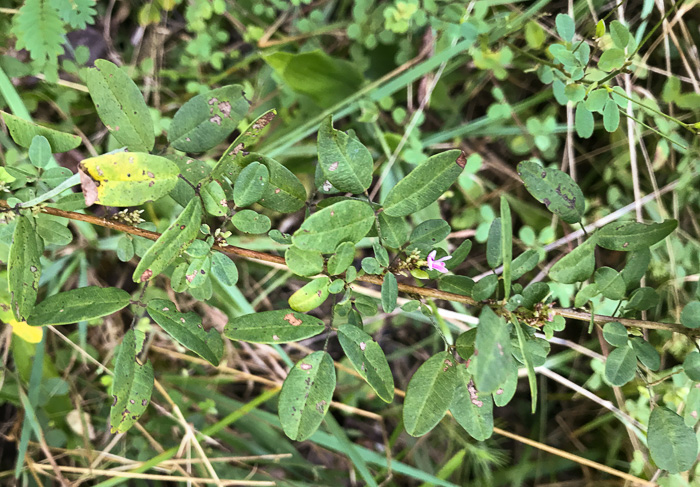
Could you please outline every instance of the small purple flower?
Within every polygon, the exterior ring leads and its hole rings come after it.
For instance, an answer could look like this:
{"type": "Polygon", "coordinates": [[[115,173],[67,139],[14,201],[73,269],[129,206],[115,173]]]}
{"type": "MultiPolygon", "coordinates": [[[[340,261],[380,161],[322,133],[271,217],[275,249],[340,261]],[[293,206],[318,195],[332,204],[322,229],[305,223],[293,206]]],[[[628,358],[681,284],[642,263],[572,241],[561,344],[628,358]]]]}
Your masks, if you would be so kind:
{"type": "Polygon", "coordinates": [[[443,262],[452,258],[451,256],[447,256],[440,258],[442,259],[435,260],[436,250],[434,250],[427,256],[427,265],[429,270],[436,270],[443,273],[449,273],[443,262]]]}

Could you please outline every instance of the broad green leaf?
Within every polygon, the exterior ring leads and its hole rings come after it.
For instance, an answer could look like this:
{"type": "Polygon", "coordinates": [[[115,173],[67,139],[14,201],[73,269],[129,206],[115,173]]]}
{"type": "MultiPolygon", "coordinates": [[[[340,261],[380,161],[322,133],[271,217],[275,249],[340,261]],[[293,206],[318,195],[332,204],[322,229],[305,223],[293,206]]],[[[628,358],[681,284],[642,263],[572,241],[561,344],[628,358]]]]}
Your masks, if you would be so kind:
{"type": "Polygon", "coordinates": [[[590,277],[593,273],[595,268],[595,257],[594,253],[595,247],[595,235],[586,241],[567,254],[553,265],[550,269],[549,276],[555,281],[565,284],[571,284],[584,281],[590,277]]]}
{"type": "Polygon", "coordinates": [[[637,364],[636,356],[634,350],[628,346],[624,346],[613,350],[606,359],[605,366],[605,376],[609,383],[615,386],[623,386],[634,378],[637,364]]]}
{"type": "Polygon", "coordinates": [[[692,301],[686,304],[681,313],[680,320],[682,325],[688,328],[700,328],[700,301],[692,301]]]}
{"type": "Polygon", "coordinates": [[[436,426],[444,416],[451,404],[454,396],[456,383],[458,379],[456,372],[456,362],[453,356],[447,352],[442,352],[433,356],[420,366],[411,379],[408,385],[404,401],[403,412],[404,427],[411,436],[417,437],[426,434],[436,426]]]}
{"type": "Polygon", "coordinates": [[[329,274],[334,275],[341,274],[347,270],[354,260],[355,252],[354,244],[350,242],[343,242],[335,249],[335,253],[328,258],[327,269],[329,274]]]}
{"type": "Polygon", "coordinates": [[[628,342],[628,334],[627,330],[621,323],[617,322],[609,322],[604,325],[603,330],[603,336],[606,341],[610,344],[616,347],[626,347],[628,342]]]}
{"type": "Polygon", "coordinates": [[[416,246],[425,245],[432,248],[432,247],[446,239],[451,230],[450,225],[445,221],[441,219],[430,219],[432,220],[427,220],[418,225],[412,232],[409,238],[410,246],[416,246]]]}
{"type": "Polygon", "coordinates": [[[396,278],[392,272],[388,272],[384,277],[381,288],[382,307],[386,313],[391,313],[396,308],[398,295],[398,287],[396,278]]]}
{"type": "Polygon", "coordinates": [[[133,277],[134,282],[145,282],[155,277],[167,268],[169,264],[192,243],[198,235],[202,214],[202,208],[199,199],[193,199],[178,217],[165,231],[143,256],[136,268],[133,277]]]}
{"type": "Polygon", "coordinates": [[[648,247],[640,250],[631,252],[627,255],[627,261],[624,267],[620,273],[625,281],[627,288],[636,287],[638,286],[640,281],[645,274],[651,261],[651,253],[648,247]]]}
{"type": "Polygon", "coordinates": [[[696,382],[700,382],[700,352],[694,351],[687,355],[684,361],[683,366],[684,371],[687,376],[692,380],[696,382]]]}
{"type": "Polygon", "coordinates": [[[659,468],[675,474],[689,470],[696,463],[698,452],[698,444],[694,430],[686,426],[680,416],[666,407],[656,406],[651,413],[648,428],[647,439],[651,457],[659,468]]]}
{"type": "MultiPolygon", "coordinates": [[[[646,311],[651,309],[658,305],[659,301],[659,296],[654,288],[648,287],[644,287],[635,290],[630,297],[628,302],[625,307],[628,309],[632,309],[640,311],[646,311]]],[[[700,321],[697,325],[700,326],[700,321]]],[[[682,314],[681,316],[681,323],[682,321],[682,314]]]]}
{"type": "Polygon", "coordinates": [[[612,132],[616,131],[619,125],[620,117],[617,104],[611,99],[607,99],[603,111],[603,121],[604,127],[607,132],[612,132]]]}
{"type": "Polygon", "coordinates": [[[609,250],[624,251],[633,251],[642,250],[648,248],[664,239],[677,228],[678,221],[670,219],[660,223],[654,223],[648,224],[630,221],[626,222],[611,222],[600,229],[597,233],[597,238],[596,243],[600,246],[609,250]]]}
{"type": "Polygon", "coordinates": [[[599,292],[605,297],[612,300],[620,300],[625,297],[626,289],[626,284],[620,273],[609,267],[602,267],[595,270],[594,278],[599,292]]]}
{"type": "Polygon", "coordinates": [[[40,254],[34,228],[29,218],[21,215],[16,218],[17,222],[12,237],[12,243],[9,250],[9,256],[7,266],[8,288],[10,294],[12,310],[17,321],[26,321],[31,314],[36,301],[41,273],[40,254]]]}
{"type": "Polygon", "coordinates": [[[555,21],[557,32],[562,39],[567,42],[571,42],[575,33],[575,27],[574,20],[568,15],[559,13],[556,17],[555,21]]]}
{"type": "Polygon", "coordinates": [[[383,204],[384,210],[387,216],[394,217],[406,216],[424,208],[438,199],[453,183],[461,173],[466,163],[466,156],[461,150],[451,150],[432,156],[412,171],[392,188],[386,197],[383,204]]]}
{"type": "Polygon", "coordinates": [[[323,351],[317,351],[310,354],[295,364],[285,380],[280,393],[278,408],[279,418],[286,436],[299,442],[308,439],[318,428],[327,412],[331,402],[336,383],[336,377],[333,361],[328,353],[323,351]]]}
{"type": "Polygon", "coordinates": [[[475,283],[470,277],[457,275],[447,275],[438,280],[438,288],[443,291],[466,296],[471,296],[475,283]]]}
{"type": "Polygon", "coordinates": [[[200,259],[209,256],[210,251],[213,243],[212,240],[207,241],[201,240],[195,240],[189,245],[185,251],[186,254],[191,257],[200,259]]]}
{"type": "Polygon", "coordinates": [[[31,163],[36,167],[41,168],[45,168],[49,163],[51,161],[52,153],[50,144],[46,137],[37,134],[32,140],[28,153],[31,163]]]}
{"type": "Polygon", "coordinates": [[[461,334],[459,336],[455,342],[455,346],[456,350],[460,357],[466,361],[470,359],[475,350],[475,343],[477,331],[475,327],[461,334]]]}
{"type": "Polygon", "coordinates": [[[498,285],[498,276],[494,274],[490,274],[477,281],[474,285],[472,289],[472,296],[474,300],[481,301],[490,298],[496,290],[498,285]]]}
{"type": "Polygon", "coordinates": [[[512,358],[510,351],[510,338],[507,324],[502,317],[495,314],[489,306],[484,306],[480,314],[475,345],[477,354],[474,358],[475,362],[473,372],[474,380],[478,390],[487,393],[495,392],[501,384],[505,382],[512,358]]]}
{"type": "Polygon", "coordinates": [[[286,85],[296,92],[307,95],[320,106],[326,108],[355,94],[364,81],[362,74],[355,64],[332,57],[320,50],[315,50],[298,54],[279,51],[264,57],[265,62],[272,67],[282,79],[286,85]]]}
{"type": "Polygon", "coordinates": [[[219,183],[215,181],[212,181],[201,188],[200,195],[204,204],[204,209],[209,215],[222,217],[228,214],[228,208],[226,195],[223,189],[219,183]]]}
{"type": "Polygon", "coordinates": [[[249,209],[247,209],[236,212],[232,219],[232,224],[239,230],[245,233],[254,234],[262,234],[268,232],[271,226],[271,220],[265,215],[249,209]]]}
{"type": "Polygon", "coordinates": [[[372,257],[367,257],[361,260],[361,265],[362,269],[368,274],[372,274],[376,275],[382,273],[382,268],[376,258],[372,257]]]}
{"type": "Polygon", "coordinates": [[[513,248],[512,250],[512,221],[511,212],[506,198],[503,194],[500,201],[501,219],[501,248],[503,268],[504,291],[505,293],[504,299],[508,300],[510,296],[512,279],[512,268],[511,270],[513,248]]]}
{"type": "Polygon", "coordinates": [[[586,90],[584,86],[578,83],[572,83],[567,85],[566,85],[564,93],[570,102],[577,103],[581,101],[585,98],[585,94],[586,90]]]}
{"type": "Polygon", "coordinates": [[[131,260],[135,255],[135,251],[133,243],[133,238],[131,238],[125,234],[121,237],[119,239],[117,243],[116,253],[119,260],[123,262],[127,262],[131,260]]]}
{"type": "Polygon", "coordinates": [[[514,396],[517,388],[518,376],[518,367],[515,361],[511,360],[507,370],[506,371],[506,378],[505,380],[492,395],[495,406],[502,407],[508,404],[514,396]]]}
{"type": "Polygon", "coordinates": [[[322,254],[320,252],[303,250],[293,245],[285,251],[285,261],[290,270],[296,274],[302,276],[312,276],[321,273],[323,269],[324,262],[322,254]]]}
{"type": "Polygon", "coordinates": [[[111,407],[110,416],[111,433],[124,433],[134,425],[145,411],[151,398],[154,380],[153,368],[149,361],[142,365],[137,360],[138,353],[136,333],[140,333],[139,342],[143,342],[143,333],[129,329],[124,336],[123,340],[116,358],[112,388],[112,393],[114,401],[111,407]]]}
{"type": "Polygon", "coordinates": [[[338,337],[343,350],[355,369],[367,382],[382,400],[389,403],[394,399],[394,383],[390,368],[384,353],[378,343],[369,335],[356,326],[349,324],[342,324],[338,330],[338,337]]]}
{"type": "Polygon", "coordinates": [[[227,286],[234,286],[238,281],[238,271],[236,265],[230,257],[220,252],[214,252],[212,255],[212,263],[211,270],[213,275],[222,283],[227,286]]]}
{"type": "Polygon", "coordinates": [[[296,311],[302,312],[306,312],[316,308],[322,304],[327,298],[329,294],[328,288],[330,284],[330,277],[324,276],[313,280],[291,295],[288,301],[290,307],[296,311]]]}
{"type": "Polygon", "coordinates": [[[31,147],[32,142],[35,136],[39,135],[45,137],[50,144],[52,153],[57,153],[66,152],[79,146],[81,142],[81,138],[75,135],[62,132],[35,124],[22,119],[13,115],[0,110],[0,115],[9,129],[10,134],[12,138],[19,146],[27,148],[31,147]]]}
{"type": "Polygon", "coordinates": [[[399,248],[407,241],[410,229],[410,227],[404,217],[391,217],[385,214],[385,211],[378,214],[378,220],[382,243],[388,247],[393,248],[399,248]]]}
{"type": "Polygon", "coordinates": [[[265,166],[256,161],[251,163],[242,170],[236,179],[234,187],[234,191],[233,195],[236,206],[241,207],[249,206],[261,199],[264,193],[269,180],[269,171],[265,166]]]}
{"type": "Polygon", "coordinates": [[[121,152],[84,159],[79,165],[81,172],[81,183],[87,206],[96,203],[106,206],[115,206],[122,207],[139,205],[149,201],[154,201],[168,194],[176,186],[180,172],[176,164],[163,157],[143,153],[121,152]]]}
{"type": "Polygon", "coordinates": [[[126,73],[114,64],[104,59],[97,59],[94,67],[87,70],[87,86],[100,118],[109,131],[121,144],[126,145],[131,152],[148,152],[153,149],[155,141],[154,126],[147,106],[141,93],[136,85],[126,73]]]}
{"type": "Polygon", "coordinates": [[[279,212],[286,213],[297,211],[304,206],[307,196],[305,187],[292,172],[274,159],[255,153],[251,153],[247,155],[235,157],[230,164],[226,164],[222,174],[231,181],[235,181],[244,167],[254,162],[258,162],[264,165],[269,171],[269,179],[262,197],[258,202],[262,206],[279,212]]]}
{"type": "Polygon", "coordinates": [[[168,135],[168,140],[173,147],[184,152],[203,152],[214,147],[226,139],[236,128],[239,123],[247,114],[249,107],[249,103],[245,97],[242,86],[238,85],[228,85],[196,96],[185,103],[175,114],[169,128],[168,135]]]}
{"type": "Polygon", "coordinates": [[[576,105],[575,118],[575,128],[579,137],[589,139],[592,135],[594,130],[594,118],[591,112],[582,102],[576,105]]]}
{"type": "Polygon", "coordinates": [[[512,280],[514,281],[518,279],[535,268],[539,261],[539,255],[537,251],[533,249],[528,249],[517,257],[512,262],[512,280]]]}
{"type": "Polygon", "coordinates": [[[647,341],[640,337],[633,337],[630,341],[638,359],[644,366],[653,371],[658,371],[661,365],[661,359],[659,354],[655,348],[647,341]]]}
{"type": "Polygon", "coordinates": [[[624,50],[629,42],[630,33],[627,27],[617,20],[613,20],[610,24],[610,35],[616,47],[620,49],[624,50]]]}
{"type": "Polygon", "coordinates": [[[602,113],[605,103],[609,97],[607,91],[603,88],[599,88],[594,90],[589,93],[585,102],[584,103],[585,108],[592,112],[597,112],[602,113]]]}
{"type": "Polygon", "coordinates": [[[483,441],[489,438],[493,432],[493,401],[491,394],[478,392],[471,377],[465,365],[456,365],[457,373],[456,388],[453,400],[450,406],[450,411],[456,420],[467,432],[471,436],[478,441],[483,441]]]}
{"type": "Polygon", "coordinates": [[[219,333],[214,328],[207,331],[203,330],[201,317],[193,312],[182,313],[178,312],[175,304],[168,300],[160,299],[153,299],[148,302],[148,312],[152,319],[166,331],[170,336],[187,349],[191,350],[215,366],[219,364],[223,355],[224,342],[219,333]]]}
{"type": "Polygon", "coordinates": [[[318,161],[324,176],[334,187],[343,192],[349,192],[355,194],[361,194],[368,189],[372,181],[373,159],[368,149],[356,138],[333,128],[332,117],[330,114],[320,125],[318,133],[317,147],[318,153],[318,161]]]}
{"type": "Polygon", "coordinates": [[[346,241],[357,243],[365,236],[372,226],[375,220],[374,212],[368,204],[355,200],[344,200],[318,211],[305,220],[299,229],[293,234],[293,241],[296,246],[305,250],[314,250],[324,253],[334,252],[339,244],[346,241]]]}
{"type": "MultiPolygon", "coordinates": [[[[224,175],[229,169],[231,165],[240,165],[234,162],[237,158],[242,158],[251,151],[252,146],[261,139],[269,125],[276,115],[276,110],[271,109],[261,115],[244,130],[241,133],[227,149],[212,170],[212,177],[217,179],[224,175]]],[[[230,180],[235,181],[236,177],[230,180]]]]}
{"type": "Polygon", "coordinates": [[[325,330],[325,323],[316,317],[288,310],[265,311],[236,317],[227,323],[223,333],[228,339],[257,343],[284,343],[298,341],[318,335],[325,330]]]}
{"type": "Polygon", "coordinates": [[[573,224],[580,221],[585,211],[585,202],[582,191],[573,179],[567,174],[555,168],[544,169],[539,163],[532,161],[523,161],[518,164],[518,173],[529,193],[543,204],[552,212],[568,223],[573,224]]]}
{"type": "Polygon", "coordinates": [[[36,221],[36,231],[44,240],[46,244],[65,245],[69,244],[73,240],[73,235],[70,229],[66,225],[52,219],[42,218],[46,214],[40,214],[36,221]]]}
{"type": "Polygon", "coordinates": [[[171,190],[170,195],[177,203],[184,207],[188,204],[190,200],[196,197],[194,188],[205,178],[210,175],[211,169],[206,163],[199,160],[176,154],[170,154],[165,157],[172,161],[179,167],[180,175],[175,187],[171,190]]]}
{"type": "Polygon", "coordinates": [[[116,288],[102,288],[95,286],[90,286],[71,290],[50,296],[36,306],[28,318],[27,323],[32,326],[57,325],[70,324],[106,316],[120,310],[129,305],[130,297],[126,291],[116,288]]]}
{"type": "Polygon", "coordinates": [[[618,48],[610,48],[604,52],[600,57],[598,64],[598,68],[603,71],[608,72],[622,68],[625,62],[626,58],[625,54],[623,50],[618,48]]]}

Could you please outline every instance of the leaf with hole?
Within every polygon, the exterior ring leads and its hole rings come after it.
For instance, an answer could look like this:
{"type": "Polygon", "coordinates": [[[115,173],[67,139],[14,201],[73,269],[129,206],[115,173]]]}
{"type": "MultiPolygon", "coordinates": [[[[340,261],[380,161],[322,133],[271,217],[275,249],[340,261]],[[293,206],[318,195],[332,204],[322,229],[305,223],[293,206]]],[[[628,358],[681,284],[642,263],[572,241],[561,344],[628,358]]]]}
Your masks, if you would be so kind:
{"type": "Polygon", "coordinates": [[[137,333],[139,334],[138,341],[143,344],[143,333],[130,329],[125,334],[116,358],[111,394],[114,399],[110,412],[111,433],[124,433],[134,425],[145,411],[151,398],[154,381],[153,367],[148,360],[143,365],[136,359],[140,346],[137,349],[137,333]]]}
{"type": "Polygon", "coordinates": [[[424,208],[434,202],[451,186],[461,173],[466,163],[466,156],[461,150],[450,150],[433,156],[421,164],[395,185],[388,193],[383,203],[384,211],[387,216],[394,217],[406,216],[424,208]]]}
{"type": "Polygon", "coordinates": [[[331,402],[336,383],[336,377],[333,362],[329,354],[323,351],[318,351],[310,354],[296,363],[289,373],[283,384],[280,394],[278,405],[278,414],[284,432],[290,438],[297,441],[307,440],[318,428],[327,412],[331,402]]]}
{"type": "Polygon", "coordinates": [[[78,165],[81,172],[81,182],[87,206],[96,203],[106,206],[112,206],[123,207],[140,205],[148,201],[154,201],[166,195],[175,188],[180,171],[176,164],[163,157],[143,153],[127,152],[120,152],[85,159],[78,165]]]}
{"type": "Polygon", "coordinates": [[[203,152],[214,147],[226,139],[236,128],[239,123],[247,114],[249,107],[249,103],[246,99],[241,85],[228,85],[196,96],[186,102],[175,114],[170,125],[168,133],[168,140],[175,149],[185,152],[203,152]]]}
{"type": "Polygon", "coordinates": [[[130,77],[120,68],[109,61],[102,59],[97,59],[94,68],[89,68],[87,74],[87,85],[89,93],[95,105],[98,115],[111,134],[122,144],[127,146],[130,152],[148,152],[153,149],[155,141],[154,125],[149,110],[139,89],[130,77]]]}
{"type": "Polygon", "coordinates": [[[201,317],[193,312],[182,313],[178,312],[175,304],[168,300],[160,299],[152,299],[148,303],[147,309],[150,316],[164,330],[181,345],[197,354],[216,367],[220,362],[223,355],[224,342],[219,333],[213,328],[208,331],[203,330],[201,317]]]}
{"type": "Polygon", "coordinates": [[[338,337],[343,350],[355,369],[367,382],[382,400],[389,403],[394,399],[394,383],[391,371],[385,355],[378,343],[368,334],[356,326],[349,324],[342,324],[338,330],[338,337]]]}
{"type": "Polygon", "coordinates": [[[456,366],[458,379],[455,381],[456,387],[453,400],[450,406],[450,411],[455,419],[467,432],[471,436],[478,441],[483,441],[491,437],[493,433],[493,401],[491,394],[479,392],[476,387],[465,365],[460,364],[456,366]]]}
{"type": "Polygon", "coordinates": [[[178,217],[161,235],[142,257],[133,274],[132,279],[137,283],[151,280],[165,270],[196,238],[198,234],[202,215],[202,207],[199,199],[193,199],[178,217]]]}

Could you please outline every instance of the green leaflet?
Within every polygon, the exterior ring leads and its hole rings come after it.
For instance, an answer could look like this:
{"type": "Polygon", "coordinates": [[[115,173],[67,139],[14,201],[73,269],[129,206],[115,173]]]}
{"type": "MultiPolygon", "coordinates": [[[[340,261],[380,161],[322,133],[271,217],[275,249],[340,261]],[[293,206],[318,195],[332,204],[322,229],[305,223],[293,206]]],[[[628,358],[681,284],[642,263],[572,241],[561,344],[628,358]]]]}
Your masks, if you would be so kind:
{"type": "Polygon", "coordinates": [[[318,428],[327,412],[331,402],[336,383],[336,377],[333,361],[328,353],[322,351],[318,351],[310,354],[301,360],[292,368],[284,382],[280,394],[278,406],[278,414],[284,432],[290,438],[297,441],[302,441],[310,437],[318,428]]]}
{"type": "Polygon", "coordinates": [[[301,226],[294,234],[292,238],[294,245],[305,250],[313,250],[325,253],[332,253],[340,243],[347,241],[357,243],[367,234],[374,222],[374,212],[370,206],[364,202],[353,200],[344,200],[318,211],[305,220],[301,226]]]}
{"type": "Polygon", "coordinates": [[[132,152],[148,152],[153,149],[155,141],[154,127],[150,115],[149,110],[138,87],[124,71],[109,61],[99,58],[95,63],[95,68],[88,69],[87,78],[87,86],[100,118],[112,135],[132,152]]]}
{"type": "Polygon", "coordinates": [[[612,300],[619,300],[623,299],[626,293],[626,284],[620,273],[609,267],[602,267],[595,270],[594,278],[599,292],[605,297],[612,300]]]}
{"type": "Polygon", "coordinates": [[[493,400],[490,394],[478,392],[465,365],[460,365],[456,366],[458,379],[455,381],[456,387],[453,400],[450,406],[450,411],[458,423],[475,439],[482,442],[492,436],[493,430],[493,400]]]}
{"type": "Polygon", "coordinates": [[[295,212],[304,206],[307,196],[305,187],[297,177],[285,167],[274,159],[255,153],[233,158],[230,164],[224,165],[225,169],[222,174],[231,181],[235,181],[243,168],[256,161],[264,165],[269,170],[269,179],[262,197],[258,202],[263,207],[284,213],[295,212]]]}
{"type": "Polygon", "coordinates": [[[41,273],[40,255],[37,243],[35,231],[29,218],[21,215],[17,217],[17,223],[12,238],[12,243],[9,250],[8,267],[8,287],[11,298],[11,305],[15,318],[19,321],[26,321],[33,309],[36,301],[41,273]]]}
{"type": "Polygon", "coordinates": [[[142,282],[150,280],[159,274],[182,252],[195,240],[199,231],[202,214],[202,208],[199,199],[193,199],[178,217],[165,231],[143,256],[135,270],[133,277],[134,282],[142,282]]]}
{"type": "Polygon", "coordinates": [[[684,361],[683,366],[684,371],[687,376],[693,381],[700,382],[700,355],[697,351],[693,351],[687,355],[684,361]]]}
{"type": "Polygon", "coordinates": [[[502,258],[503,254],[502,249],[502,229],[501,218],[495,218],[492,222],[488,234],[486,254],[487,258],[487,263],[491,269],[496,269],[502,262],[502,258]]]}
{"type": "Polygon", "coordinates": [[[399,248],[405,243],[409,235],[410,227],[404,217],[391,217],[386,215],[384,211],[378,214],[378,221],[381,232],[381,236],[383,244],[391,248],[399,248]]]}
{"type": "Polygon", "coordinates": [[[585,211],[585,202],[582,191],[569,175],[555,168],[544,169],[540,164],[534,161],[523,161],[518,164],[518,173],[529,193],[548,208],[552,212],[568,223],[572,224],[580,221],[585,211]]]}
{"type": "Polygon", "coordinates": [[[447,411],[451,404],[455,393],[457,377],[454,357],[447,352],[442,352],[433,356],[420,366],[411,379],[408,385],[404,402],[403,413],[404,425],[409,435],[417,437],[426,434],[438,424],[447,411]]]}
{"type": "Polygon", "coordinates": [[[616,347],[626,347],[628,342],[628,331],[621,323],[617,322],[609,322],[604,325],[603,330],[603,336],[606,341],[610,344],[616,347]]]}
{"type": "Polygon", "coordinates": [[[683,419],[676,413],[662,406],[657,406],[652,410],[649,421],[647,439],[651,457],[659,468],[674,474],[689,470],[697,460],[698,446],[695,431],[685,425],[683,419]]]}
{"type": "Polygon", "coordinates": [[[114,381],[112,385],[112,393],[114,401],[111,407],[110,415],[111,433],[123,433],[132,427],[145,411],[151,398],[154,379],[153,368],[149,361],[142,365],[137,361],[136,333],[140,333],[139,342],[143,343],[143,334],[130,329],[124,336],[122,343],[116,358],[114,373],[114,381]]]}
{"type": "Polygon", "coordinates": [[[212,262],[211,270],[214,276],[225,285],[230,286],[234,286],[238,281],[238,271],[236,266],[232,259],[227,255],[215,251],[211,256],[212,262]]]}
{"type": "Polygon", "coordinates": [[[631,347],[627,346],[614,349],[608,356],[605,363],[605,377],[613,386],[621,386],[627,383],[633,379],[636,371],[637,359],[634,351],[631,347]]]}
{"type": "Polygon", "coordinates": [[[435,201],[448,189],[461,173],[466,163],[466,156],[461,150],[450,150],[433,156],[412,171],[392,188],[383,203],[384,211],[387,216],[394,217],[406,216],[426,207],[435,201]]]}
{"type": "Polygon", "coordinates": [[[438,287],[440,290],[465,296],[472,296],[472,290],[475,284],[472,278],[465,276],[451,275],[447,275],[438,280],[438,287]]]}
{"type": "Polygon", "coordinates": [[[81,138],[75,135],[62,132],[35,124],[22,119],[13,115],[0,110],[0,115],[6,124],[13,140],[22,147],[29,148],[34,137],[38,135],[45,137],[48,141],[51,147],[51,151],[54,153],[66,152],[79,146],[81,142],[81,138]]]}
{"type": "Polygon", "coordinates": [[[321,252],[301,250],[297,247],[292,245],[285,251],[285,261],[290,270],[296,274],[302,276],[311,276],[322,273],[324,261],[321,252]]]}
{"type": "Polygon", "coordinates": [[[477,355],[473,359],[474,364],[469,366],[473,374],[474,380],[478,390],[487,393],[495,392],[501,384],[505,382],[512,358],[510,351],[510,338],[507,324],[502,317],[497,316],[488,306],[484,306],[479,317],[475,346],[477,355]]]}
{"type": "Polygon", "coordinates": [[[265,62],[269,64],[292,90],[307,95],[323,108],[328,107],[355,94],[364,81],[362,74],[354,63],[332,57],[320,50],[313,51],[296,54],[280,51],[263,57],[265,62]]]}
{"type": "Polygon", "coordinates": [[[60,222],[50,218],[45,214],[40,214],[36,220],[36,231],[44,240],[45,244],[67,245],[72,241],[73,237],[72,231],[66,227],[67,220],[60,222]]]}
{"type": "Polygon", "coordinates": [[[276,111],[271,109],[261,115],[246,128],[234,141],[227,149],[216,164],[212,171],[212,177],[217,179],[225,175],[227,171],[236,158],[242,158],[245,154],[249,153],[252,146],[259,140],[266,130],[265,130],[276,115],[276,111]]]}
{"type": "Polygon", "coordinates": [[[506,379],[492,395],[495,406],[502,407],[508,404],[514,396],[517,388],[518,374],[518,367],[515,361],[511,360],[506,373],[506,379]]]}
{"type": "Polygon", "coordinates": [[[550,269],[549,276],[555,281],[566,284],[584,281],[589,278],[594,271],[595,267],[595,257],[594,253],[596,236],[595,235],[586,241],[567,254],[553,265],[550,269]]]}
{"type": "Polygon", "coordinates": [[[597,238],[596,243],[600,246],[609,250],[624,251],[636,251],[648,248],[665,238],[677,228],[678,221],[670,219],[660,223],[655,223],[647,224],[636,222],[611,222],[600,229],[596,234],[597,238]]]}
{"type": "Polygon", "coordinates": [[[343,242],[335,249],[335,253],[328,258],[327,267],[328,273],[332,275],[336,275],[344,273],[352,263],[355,255],[355,248],[353,243],[349,242],[343,242]]]}
{"type": "Polygon", "coordinates": [[[239,230],[245,233],[254,234],[260,234],[268,232],[271,226],[271,220],[265,215],[249,209],[245,209],[235,213],[232,219],[232,224],[239,230]]]}
{"type": "Polygon", "coordinates": [[[513,250],[512,245],[512,220],[510,208],[505,195],[501,195],[500,205],[501,217],[501,246],[503,269],[504,290],[505,294],[504,298],[506,301],[510,297],[512,278],[512,271],[511,267],[513,250]]]}
{"type": "Polygon", "coordinates": [[[261,199],[265,191],[269,178],[269,172],[267,168],[258,162],[252,162],[241,171],[235,182],[233,195],[236,206],[241,207],[249,206],[261,199]]]}
{"type": "Polygon", "coordinates": [[[32,326],[57,325],[70,324],[106,316],[122,309],[130,303],[130,296],[126,291],[116,288],[102,288],[95,286],[90,286],[71,290],[50,296],[36,306],[28,318],[27,323],[32,326]]]}
{"type": "Polygon", "coordinates": [[[121,152],[84,159],[79,165],[81,173],[81,183],[87,207],[95,203],[107,206],[115,206],[120,207],[140,205],[148,201],[154,201],[166,195],[175,188],[180,172],[176,164],[163,157],[143,153],[121,152]]]}
{"type": "Polygon", "coordinates": [[[170,195],[177,203],[184,207],[188,204],[190,200],[196,197],[194,189],[202,180],[210,174],[211,168],[205,163],[199,160],[176,154],[169,154],[165,157],[175,163],[179,168],[181,179],[179,176],[175,187],[171,190],[170,195]],[[188,182],[182,179],[185,178],[188,182]]]}
{"type": "Polygon", "coordinates": [[[302,312],[306,312],[316,308],[322,304],[327,298],[329,294],[330,277],[324,276],[313,280],[291,295],[288,301],[290,307],[296,311],[302,312]]]}
{"type": "Polygon", "coordinates": [[[228,85],[196,96],[188,101],[175,113],[168,132],[168,140],[173,147],[184,152],[203,152],[214,147],[226,139],[236,128],[239,123],[247,114],[249,107],[249,103],[245,98],[242,86],[238,85],[228,85]]]}
{"type": "Polygon", "coordinates": [[[518,279],[535,268],[539,261],[539,253],[533,249],[527,249],[512,261],[511,272],[511,276],[513,281],[518,279]]]}
{"type": "Polygon", "coordinates": [[[52,155],[50,143],[47,138],[41,135],[36,135],[32,140],[28,153],[31,162],[35,167],[42,168],[47,167],[51,160],[52,155]]]}
{"type": "Polygon", "coordinates": [[[398,295],[398,287],[396,278],[393,273],[389,272],[384,277],[381,288],[381,293],[382,307],[386,313],[391,313],[396,308],[398,295]]]}
{"type": "Polygon", "coordinates": [[[644,366],[653,371],[658,371],[661,365],[661,358],[655,347],[641,337],[633,337],[630,341],[637,357],[637,358],[644,366]]]}
{"type": "Polygon", "coordinates": [[[318,161],[324,176],[334,187],[343,192],[349,192],[355,194],[360,194],[367,190],[372,182],[373,160],[369,151],[356,137],[352,137],[341,131],[335,130],[332,123],[332,115],[328,115],[320,125],[318,132],[317,146],[318,154],[318,161]]]}
{"type": "Polygon", "coordinates": [[[227,203],[227,199],[223,189],[217,181],[213,181],[201,187],[200,195],[204,204],[204,208],[207,214],[221,217],[227,215],[229,209],[227,203]]]}
{"type": "Polygon", "coordinates": [[[214,328],[206,332],[202,327],[202,321],[200,316],[194,312],[182,313],[178,312],[175,304],[168,300],[154,299],[148,302],[148,313],[170,336],[183,346],[196,353],[214,366],[218,366],[222,357],[224,342],[219,333],[214,328]]]}
{"type": "Polygon", "coordinates": [[[318,335],[326,329],[323,321],[315,317],[287,309],[279,310],[260,312],[237,317],[228,322],[224,329],[224,336],[232,340],[236,340],[257,343],[284,343],[298,341],[318,335]]]}
{"type": "Polygon", "coordinates": [[[378,343],[369,335],[356,326],[349,324],[342,324],[338,330],[338,337],[343,350],[355,369],[367,382],[382,400],[389,403],[394,399],[394,383],[390,368],[385,355],[378,343]]]}
{"type": "Polygon", "coordinates": [[[700,301],[694,300],[686,304],[681,313],[680,320],[682,325],[688,328],[700,328],[700,301]]]}
{"type": "Polygon", "coordinates": [[[417,246],[424,245],[431,248],[445,239],[449,234],[451,230],[450,225],[445,221],[441,219],[430,219],[432,220],[427,220],[418,225],[411,233],[409,239],[411,246],[417,246]]]}
{"type": "Polygon", "coordinates": [[[527,341],[520,324],[514,316],[514,320],[513,324],[518,338],[518,343],[523,364],[526,366],[531,394],[531,411],[533,415],[536,410],[538,390],[537,387],[537,380],[534,368],[535,366],[533,354],[533,348],[528,346],[534,343],[534,341],[527,341]]]}

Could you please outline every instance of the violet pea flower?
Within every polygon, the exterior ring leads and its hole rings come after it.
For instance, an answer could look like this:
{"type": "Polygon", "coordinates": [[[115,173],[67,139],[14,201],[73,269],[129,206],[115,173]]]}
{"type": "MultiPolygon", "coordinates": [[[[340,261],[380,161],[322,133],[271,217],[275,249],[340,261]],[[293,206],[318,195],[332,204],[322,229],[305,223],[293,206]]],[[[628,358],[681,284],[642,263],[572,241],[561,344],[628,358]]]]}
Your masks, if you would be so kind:
{"type": "Polygon", "coordinates": [[[443,273],[449,273],[443,262],[452,258],[451,256],[446,256],[439,259],[435,260],[436,250],[434,250],[427,256],[427,265],[429,270],[436,270],[443,273]]]}

